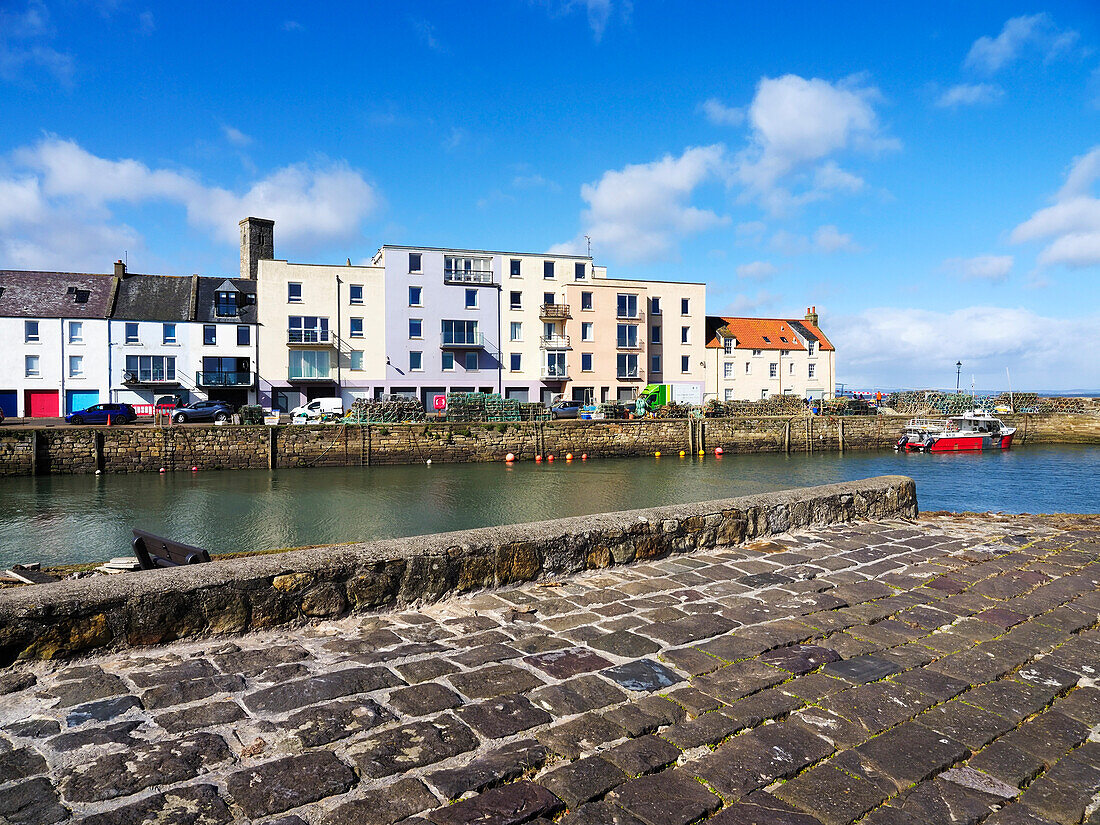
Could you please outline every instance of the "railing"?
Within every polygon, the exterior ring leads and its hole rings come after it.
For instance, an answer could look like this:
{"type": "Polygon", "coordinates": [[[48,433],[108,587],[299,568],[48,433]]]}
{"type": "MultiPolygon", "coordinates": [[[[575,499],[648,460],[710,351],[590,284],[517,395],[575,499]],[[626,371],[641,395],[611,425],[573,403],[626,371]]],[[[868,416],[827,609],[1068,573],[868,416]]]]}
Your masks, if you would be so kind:
{"type": "Polygon", "coordinates": [[[570,309],[568,304],[542,304],[540,308],[540,318],[547,319],[567,319],[571,318],[570,309]]]}
{"type": "Polygon", "coordinates": [[[311,374],[305,374],[301,371],[296,371],[292,366],[288,370],[288,380],[311,381],[332,381],[332,373],[330,369],[323,372],[314,372],[311,374]]]}
{"type": "Polygon", "coordinates": [[[616,316],[617,320],[634,321],[640,322],[644,320],[645,314],[643,310],[638,310],[633,314],[623,314],[623,312],[617,309],[616,312],[616,316]]]}
{"type": "Polygon", "coordinates": [[[643,341],[639,338],[635,338],[633,341],[628,338],[618,338],[616,343],[617,349],[632,350],[640,350],[643,346],[643,341]]]}
{"type": "Polygon", "coordinates": [[[328,344],[333,343],[334,337],[329,330],[311,329],[288,329],[287,344],[328,344]]]}
{"type": "Polygon", "coordinates": [[[476,271],[444,269],[444,279],[446,282],[459,283],[476,283],[489,284],[493,283],[493,271],[476,271]]]}
{"type": "Polygon", "coordinates": [[[567,368],[548,368],[544,365],[540,374],[541,380],[568,380],[568,372],[567,368]]]}
{"type": "Polygon", "coordinates": [[[201,386],[218,386],[222,387],[243,386],[251,386],[253,383],[252,372],[222,371],[201,371],[196,373],[196,383],[201,386]]]}
{"type": "Polygon", "coordinates": [[[617,371],[617,378],[621,380],[632,380],[640,378],[640,373],[638,369],[622,371],[617,371]]]}
{"type": "Polygon", "coordinates": [[[449,335],[444,332],[441,336],[441,348],[484,348],[485,342],[485,337],[483,333],[475,333],[462,336],[449,335]]]}
{"type": "Polygon", "coordinates": [[[174,372],[170,377],[162,372],[156,373],[149,373],[143,374],[139,372],[127,371],[123,373],[123,379],[122,383],[126,385],[142,385],[171,384],[176,386],[179,382],[174,372]]]}
{"type": "Polygon", "coordinates": [[[544,336],[540,337],[540,348],[545,349],[571,349],[569,336],[563,335],[557,336],[544,336]]]}

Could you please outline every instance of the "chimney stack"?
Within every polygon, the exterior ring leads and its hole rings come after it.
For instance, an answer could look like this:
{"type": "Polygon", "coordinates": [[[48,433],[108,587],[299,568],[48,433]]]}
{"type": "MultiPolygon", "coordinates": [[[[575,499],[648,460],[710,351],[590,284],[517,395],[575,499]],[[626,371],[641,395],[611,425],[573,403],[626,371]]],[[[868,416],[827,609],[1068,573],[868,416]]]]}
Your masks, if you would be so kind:
{"type": "Polygon", "coordinates": [[[127,274],[126,264],[120,259],[114,263],[114,276],[120,278],[125,278],[127,274]]]}
{"type": "Polygon", "coordinates": [[[819,317],[816,311],[816,306],[807,309],[807,313],[804,319],[815,326],[819,326],[819,317]]]}
{"type": "Polygon", "coordinates": [[[259,260],[272,260],[274,256],[273,230],[274,220],[253,217],[249,217],[239,222],[240,230],[240,278],[255,280],[257,276],[259,260]]]}

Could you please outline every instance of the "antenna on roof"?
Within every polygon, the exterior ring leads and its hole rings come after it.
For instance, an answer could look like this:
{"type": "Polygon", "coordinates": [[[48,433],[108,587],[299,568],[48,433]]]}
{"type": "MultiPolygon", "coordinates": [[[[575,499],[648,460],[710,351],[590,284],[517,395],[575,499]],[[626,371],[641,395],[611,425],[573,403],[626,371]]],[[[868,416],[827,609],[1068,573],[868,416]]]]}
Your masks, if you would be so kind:
{"type": "Polygon", "coordinates": [[[124,249],[124,262],[127,266],[128,268],[128,251],[124,249]]]}
{"type": "Polygon", "coordinates": [[[588,234],[584,235],[587,243],[587,257],[591,258],[591,238],[588,234]]]}

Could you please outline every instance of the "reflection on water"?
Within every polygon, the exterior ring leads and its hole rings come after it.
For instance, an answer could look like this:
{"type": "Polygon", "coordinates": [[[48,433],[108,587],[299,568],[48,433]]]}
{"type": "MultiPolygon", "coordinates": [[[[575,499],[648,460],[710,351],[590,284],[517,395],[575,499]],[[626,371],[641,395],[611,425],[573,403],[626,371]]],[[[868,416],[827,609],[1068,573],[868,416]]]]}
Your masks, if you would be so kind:
{"type": "Polygon", "coordinates": [[[1100,508],[1100,448],[1076,446],[1029,446],[1006,452],[931,455],[882,453],[729,455],[702,459],[669,457],[558,462],[551,464],[442,464],[389,467],[84,476],[53,476],[0,479],[0,564],[34,560],[50,563],[100,560],[129,553],[130,529],[135,526],[220,552],[250,550],[384,538],[704,500],[895,473],[915,477],[922,510],[999,510],[1007,512],[1097,512],[1100,508]]]}

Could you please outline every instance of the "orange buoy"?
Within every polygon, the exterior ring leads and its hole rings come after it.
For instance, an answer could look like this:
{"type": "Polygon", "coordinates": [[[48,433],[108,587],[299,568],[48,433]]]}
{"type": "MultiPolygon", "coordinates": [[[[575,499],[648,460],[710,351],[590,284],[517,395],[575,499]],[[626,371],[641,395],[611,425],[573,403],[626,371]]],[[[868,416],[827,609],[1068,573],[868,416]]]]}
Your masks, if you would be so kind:
{"type": "Polygon", "coordinates": [[[566,454],[566,460],[570,461],[573,460],[573,455],[571,452],[566,454]]]}
{"type": "Polygon", "coordinates": [[[722,455],[723,453],[723,448],[719,447],[715,449],[715,454],[718,455],[722,455]]]}
{"type": "Polygon", "coordinates": [[[538,464],[542,462],[542,458],[541,454],[537,454],[536,453],[535,460],[538,464]]]}
{"type": "Polygon", "coordinates": [[[587,457],[587,453],[582,453],[581,459],[583,460],[587,460],[588,456],[587,457]]]}
{"type": "Polygon", "coordinates": [[[510,452],[506,455],[505,460],[507,462],[512,462],[516,459],[515,458],[514,454],[510,452]]]}
{"type": "Polygon", "coordinates": [[[553,454],[549,454],[547,457],[547,460],[551,462],[554,460],[554,456],[553,454]]]}

